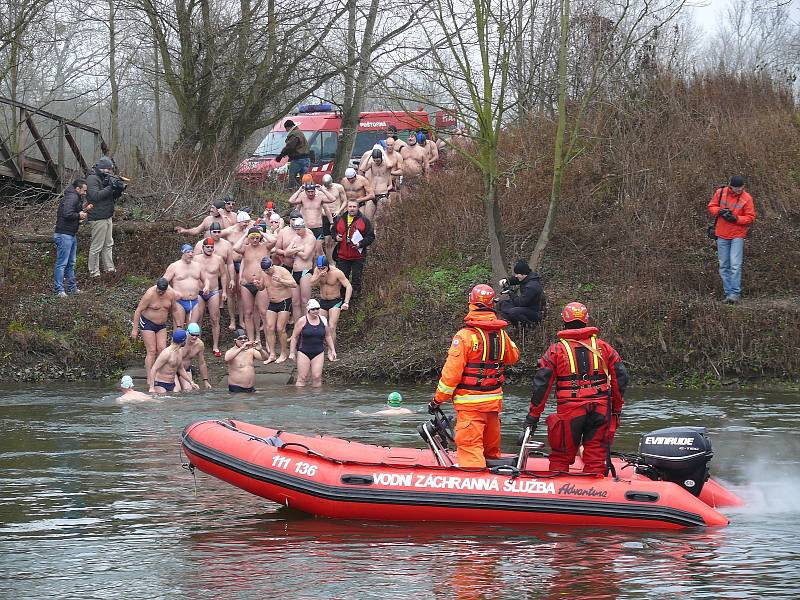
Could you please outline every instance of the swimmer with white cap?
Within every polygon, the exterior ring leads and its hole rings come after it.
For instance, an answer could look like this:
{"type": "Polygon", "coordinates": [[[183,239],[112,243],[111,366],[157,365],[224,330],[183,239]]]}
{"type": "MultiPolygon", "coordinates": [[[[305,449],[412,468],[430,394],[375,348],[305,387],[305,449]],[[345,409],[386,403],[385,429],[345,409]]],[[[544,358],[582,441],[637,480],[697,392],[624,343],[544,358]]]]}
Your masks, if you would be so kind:
{"type": "Polygon", "coordinates": [[[117,398],[117,402],[134,402],[154,400],[153,396],[134,390],[134,382],[130,375],[126,375],[121,378],[119,386],[122,390],[122,395],[117,398]]]}

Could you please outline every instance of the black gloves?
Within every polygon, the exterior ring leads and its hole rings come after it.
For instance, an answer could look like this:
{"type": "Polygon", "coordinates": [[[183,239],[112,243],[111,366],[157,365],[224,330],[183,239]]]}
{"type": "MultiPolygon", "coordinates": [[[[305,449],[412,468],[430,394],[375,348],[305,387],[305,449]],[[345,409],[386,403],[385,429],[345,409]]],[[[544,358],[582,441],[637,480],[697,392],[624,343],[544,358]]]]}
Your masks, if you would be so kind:
{"type": "Polygon", "coordinates": [[[530,414],[525,417],[525,427],[518,437],[518,445],[521,445],[523,443],[525,435],[525,430],[529,428],[530,430],[530,435],[529,439],[532,438],[535,432],[538,425],[539,419],[534,417],[533,418],[530,414]]]}
{"type": "Polygon", "coordinates": [[[737,222],[737,217],[732,213],[730,209],[724,208],[719,211],[719,215],[725,220],[733,223],[737,222]]]}
{"type": "Polygon", "coordinates": [[[433,400],[429,403],[428,408],[428,413],[431,414],[435,414],[436,411],[440,408],[440,404],[438,403],[434,400],[433,400]]]}

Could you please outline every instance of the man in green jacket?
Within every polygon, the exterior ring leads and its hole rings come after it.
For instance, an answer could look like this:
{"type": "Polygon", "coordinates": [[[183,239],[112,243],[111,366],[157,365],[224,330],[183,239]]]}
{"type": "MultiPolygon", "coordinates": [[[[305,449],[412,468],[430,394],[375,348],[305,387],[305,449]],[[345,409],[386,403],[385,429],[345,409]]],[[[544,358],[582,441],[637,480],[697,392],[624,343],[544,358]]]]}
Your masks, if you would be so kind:
{"type": "Polygon", "coordinates": [[[310,151],[308,143],[304,134],[299,128],[291,119],[287,119],[284,123],[284,128],[288,133],[286,139],[285,145],[275,160],[280,163],[284,156],[288,157],[290,162],[288,172],[288,186],[296,189],[300,184],[303,175],[309,171],[310,167],[310,151]]]}

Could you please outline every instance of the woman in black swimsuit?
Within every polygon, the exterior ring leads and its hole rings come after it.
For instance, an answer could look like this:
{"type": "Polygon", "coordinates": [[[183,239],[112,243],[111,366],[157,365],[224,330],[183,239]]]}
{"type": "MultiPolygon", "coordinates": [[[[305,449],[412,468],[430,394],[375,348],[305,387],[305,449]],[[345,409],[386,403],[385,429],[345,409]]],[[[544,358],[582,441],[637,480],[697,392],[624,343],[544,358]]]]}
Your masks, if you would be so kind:
{"type": "Polygon", "coordinates": [[[336,361],[336,353],[330,329],[327,325],[327,320],[320,315],[320,303],[314,299],[309,299],[307,306],[307,314],[296,321],[291,339],[289,358],[297,361],[297,375],[296,386],[305,387],[309,372],[311,373],[312,385],[318,387],[322,385],[322,374],[324,362],[324,348],[327,344],[329,360],[336,361]]]}

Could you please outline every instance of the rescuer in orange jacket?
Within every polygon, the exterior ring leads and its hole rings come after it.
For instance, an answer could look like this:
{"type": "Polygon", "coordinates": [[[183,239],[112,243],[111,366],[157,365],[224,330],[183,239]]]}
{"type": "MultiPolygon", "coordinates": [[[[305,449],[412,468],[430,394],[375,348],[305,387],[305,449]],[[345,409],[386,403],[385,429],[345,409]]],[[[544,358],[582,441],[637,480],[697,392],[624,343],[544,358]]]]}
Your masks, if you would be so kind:
{"type": "Polygon", "coordinates": [[[457,332],[451,343],[434,398],[429,405],[429,412],[433,413],[443,403],[452,399],[457,415],[457,423],[455,429],[455,440],[457,447],[457,461],[460,467],[486,467],[486,458],[499,458],[501,437],[499,413],[502,408],[504,373],[505,366],[515,364],[519,358],[519,350],[504,330],[508,323],[497,318],[494,311],[495,293],[489,285],[476,285],[469,294],[469,311],[464,320],[466,326],[457,332]]]}
{"type": "Polygon", "coordinates": [[[598,338],[599,328],[588,326],[588,310],[583,304],[573,302],[566,305],[562,313],[565,329],[558,332],[558,341],[552,344],[541,358],[534,379],[530,410],[525,422],[533,434],[554,383],[558,409],[546,419],[550,447],[550,470],[567,472],[574,461],[579,447],[583,445],[584,473],[606,473],[611,444],[618,425],[624,401],[623,395],[629,380],[628,374],[618,354],[609,344],[598,338]]]}

